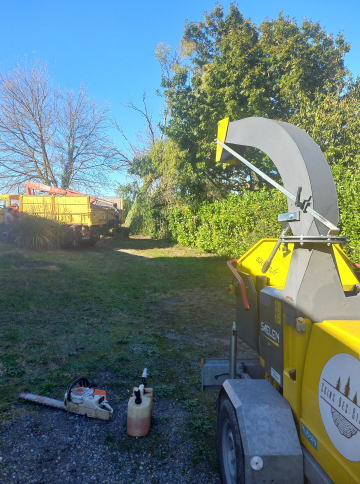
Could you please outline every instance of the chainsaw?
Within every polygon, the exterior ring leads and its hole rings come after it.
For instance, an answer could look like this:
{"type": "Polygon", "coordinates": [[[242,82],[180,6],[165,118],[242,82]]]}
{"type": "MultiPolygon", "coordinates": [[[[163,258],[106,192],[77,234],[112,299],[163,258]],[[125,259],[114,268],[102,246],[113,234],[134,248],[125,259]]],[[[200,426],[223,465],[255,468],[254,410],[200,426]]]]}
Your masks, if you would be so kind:
{"type": "Polygon", "coordinates": [[[51,406],[60,409],[94,418],[105,420],[109,420],[113,413],[112,407],[108,404],[106,392],[103,390],[95,389],[96,385],[88,382],[87,378],[80,377],[70,385],[64,396],[64,401],[57,400],[47,397],[32,394],[25,392],[19,394],[19,398],[21,398],[38,403],[51,406]]]}

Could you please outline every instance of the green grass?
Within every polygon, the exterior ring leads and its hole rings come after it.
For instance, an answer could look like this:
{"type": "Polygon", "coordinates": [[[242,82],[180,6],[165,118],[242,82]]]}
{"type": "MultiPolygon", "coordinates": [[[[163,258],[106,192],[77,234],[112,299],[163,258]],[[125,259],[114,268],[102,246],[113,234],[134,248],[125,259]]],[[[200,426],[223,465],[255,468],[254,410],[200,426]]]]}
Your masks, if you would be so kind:
{"type": "MultiPolygon", "coordinates": [[[[117,394],[116,401],[127,398],[127,390],[138,384],[144,367],[148,367],[150,374],[148,384],[154,388],[155,403],[162,399],[171,399],[187,412],[187,424],[183,430],[183,439],[192,439],[197,450],[194,455],[195,463],[203,459],[216,463],[215,450],[215,394],[201,394],[200,358],[227,356],[231,324],[234,318],[234,299],[226,293],[225,289],[232,279],[224,259],[151,239],[131,238],[130,240],[118,239],[101,239],[95,247],[42,252],[35,252],[0,243],[0,265],[1,283],[0,300],[2,337],[0,341],[0,418],[11,418],[10,406],[17,403],[17,394],[23,390],[61,399],[68,384],[79,376],[85,376],[94,381],[99,373],[107,372],[112,375],[108,381],[98,380],[99,385],[112,389],[117,394]],[[46,263],[57,266],[58,270],[46,270],[46,263]],[[34,261],[45,268],[34,269],[34,261]]],[[[155,453],[157,439],[167,437],[153,435],[141,443],[141,451],[155,453]]],[[[109,435],[106,443],[110,446],[128,447],[130,442],[109,435]]]]}

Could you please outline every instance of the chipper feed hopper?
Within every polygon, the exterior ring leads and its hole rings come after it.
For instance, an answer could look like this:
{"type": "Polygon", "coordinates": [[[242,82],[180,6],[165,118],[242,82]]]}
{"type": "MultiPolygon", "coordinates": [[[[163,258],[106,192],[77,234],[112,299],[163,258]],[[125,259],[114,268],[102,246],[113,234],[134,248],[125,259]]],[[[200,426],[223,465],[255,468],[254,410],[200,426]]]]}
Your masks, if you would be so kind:
{"type": "Polygon", "coordinates": [[[358,266],[350,261],[341,248],[347,241],[346,236],[340,236],[338,227],[339,213],[336,189],[327,161],[316,143],[302,130],[290,124],[261,118],[249,118],[229,123],[227,119],[219,122],[217,161],[224,163],[244,163],[287,196],[288,212],[277,217],[284,228],[279,240],[263,239],[238,260],[227,263],[234,276],[230,291],[236,299],[236,321],[232,329],[230,360],[203,360],[203,391],[221,391],[217,400],[218,416],[218,447],[223,484],[285,483],[298,484],[306,482],[316,483],[354,484],[360,482],[360,303],[358,266]],[[241,156],[245,146],[254,147],[267,154],[274,163],[283,181],[283,186],[276,183],[241,156]],[[236,360],[236,345],[237,335],[255,351],[259,358],[236,360]],[[290,227],[293,235],[287,235],[290,227]]]}

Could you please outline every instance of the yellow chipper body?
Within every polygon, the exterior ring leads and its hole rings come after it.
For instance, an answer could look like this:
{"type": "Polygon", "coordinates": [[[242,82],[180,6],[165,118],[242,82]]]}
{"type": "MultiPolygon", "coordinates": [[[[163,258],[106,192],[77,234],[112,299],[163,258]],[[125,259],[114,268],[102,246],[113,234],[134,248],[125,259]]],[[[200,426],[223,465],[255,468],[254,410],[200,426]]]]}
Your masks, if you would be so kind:
{"type": "MultiPolygon", "coordinates": [[[[337,226],[339,214],[335,186],[327,162],[316,143],[303,131],[289,124],[261,118],[248,118],[233,123],[223,120],[219,125],[217,159],[223,163],[249,162],[240,155],[245,145],[255,147],[266,153],[275,164],[283,180],[283,186],[270,182],[287,195],[289,212],[278,216],[284,230],[279,239],[263,239],[238,260],[227,263],[234,277],[228,291],[236,297],[236,320],[232,330],[230,359],[218,360],[213,359],[203,360],[202,386],[204,391],[221,390],[218,399],[218,448],[223,484],[284,483],[360,484],[360,302],[359,267],[348,259],[342,248],[347,241],[346,236],[340,236],[337,226]],[[250,359],[236,359],[236,342],[238,336],[252,348],[258,357],[250,359]],[[286,235],[291,227],[292,236],[286,235]]],[[[269,180],[261,171],[253,167],[260,175],[269,180]]]]}

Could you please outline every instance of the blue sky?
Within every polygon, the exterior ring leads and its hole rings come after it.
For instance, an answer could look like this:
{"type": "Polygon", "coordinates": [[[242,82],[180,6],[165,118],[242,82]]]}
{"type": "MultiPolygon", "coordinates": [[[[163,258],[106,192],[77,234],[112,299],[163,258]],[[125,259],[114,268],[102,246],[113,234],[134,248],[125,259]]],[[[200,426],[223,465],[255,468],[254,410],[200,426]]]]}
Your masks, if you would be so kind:
{"type": "MultiPolygon", "coordinates": [[[[30,61],[37,59],[48,64],[54,73],[54,83],[76,90],[81,81],[87,86],[89,93],[101,103],[107,101],[110,105],[114,115],[130,139],[135,140],[135,133],[143,130],[142,120],[137,114],[121,106],[123,101],[133,100],[135,104],[141,104],[143,89],[147,90],[148,105],[155,117],[161,112],[161,99],[154,94],[160,83],[160,70],[155,57],[156,46],[162,41],[175,47],[182,36],[185,20],[201,21],[205,11],[209,11],[215,6],[215,2],[200,0],[173,2],[161,0],[146,1],[96,0],[63,0],[57,3],[46,0],[16,0],[11,2],[0,0],[2,23],[0,31],[0,68],[4,71],[11,69],[14,60],[27,57],[30,61]]],[[[360,75],[360,39],[358,23],[360,16],[360,0],[350,0],[341,3],[337,0],[304,0],[298,3],[280,0],[258,0],[254,2],[239,2],[238,7],[244,16],[258,25],[266,18],[276,18],[281,11],[300,22],[304,16],[321,23],[329,34],[344,31],[345,39],[353,45],[345,61],[355,75],[360,75]]],[[[114,175],[114,180],[125,181],[125,173],[114,175]]],[[[222,2],[226,13],[229,8],[230,2],[222,2]]]]}

